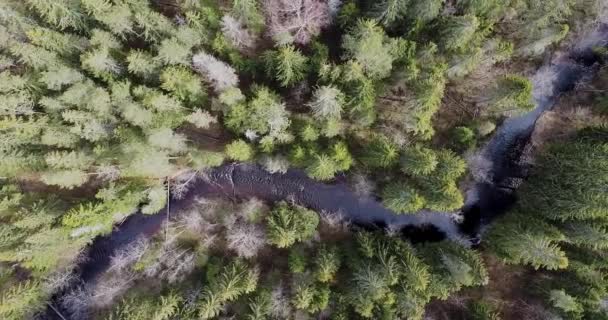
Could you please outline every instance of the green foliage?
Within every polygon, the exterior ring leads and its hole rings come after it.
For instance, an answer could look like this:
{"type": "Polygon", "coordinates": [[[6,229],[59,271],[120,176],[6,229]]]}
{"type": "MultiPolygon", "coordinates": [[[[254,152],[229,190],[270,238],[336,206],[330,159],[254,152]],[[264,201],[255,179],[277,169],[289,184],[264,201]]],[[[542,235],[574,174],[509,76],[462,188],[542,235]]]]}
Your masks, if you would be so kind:
{"type": "Polygon", "coordinates": [[[282,201],[273,209],[266,219],[268,227],[267,233],[269,242],[279,248],[286,248],[291,246],[297,242],[306,240],[312,237],[320,220],[316,213],[299,206],[292,206],[282,201]]]}
{"type": "Polygon", "coordinates": [[[224,304],[235,300],[242,295],[253,292],[257,288],[258,274],[257,270],[250,268],[243,261],[235,260],[222,267],[218,274],[209,280],[209,286],[203,290],[201,297],[198,302],[198,314],[201,319],[209,319],[217,316],[223,308],[224,304]]]}
{"type": "Polygon", "coordinates": [[[479,19],[474,15],[465,15],[463,16],[450,16],[444,19],[440,22],[441,28],[440,26],[439,39],[440,37],[439,45],[445,50],[457,50],[463,48],[472,40],[475,33],[479,26],[479,19]]]}
{"type": "Polygon", "coordinates": [[[475,147],[476,143],[476,136],[474,132],[470,128],[462,126],[457,126],[452,131],[452,139],[454,140],[453,147],[456,151],[460,151],[461,152],[469,150],[475,147]]]}
{"type": "Polygon", "coordinates": [[[478,300],[480,301],[475,301],[469,304],[469,310],[472,320],[501,320],[500,314],[497,310],[496,306],[492,303],[488,301],[478,300]]]}
{"type": "Polygon", "coordinates": [[[337,164],[332,158],[327,155],[321,154],[322,155],[317,155],[314,159],[306,169],[307,174],[313,178],[320,180],[331,180],[339,169],[337,164]]]}
{"type": "Polygon", "coordinates": [[[128,62],[128,71],[134,74],[143,78],[152,78],[158,71],[159,66],[157,62],[152,55],[144,51],[138,50],[131,50],[125,60],[128,62]]]}
{"type": "Polygon", "coordinates": [[[390,26],[399,19],[403,17],[407,12],[408,6],[410,2],[409,0],[387,0],[376,4],[374,9],[374,17],[381,22],[384,26],[390,26]]]}
{"type": "Polygon", "coordinates": [[[569,295],[563,290],[551,290],[549,299],[555,308],[559,309],[562,312],[572,318],[580,318],[583,311],[582,306],[577,302],[575,298],[569,295]]]}
{"type": "Polygon", "coordinates": [[[295,274],[304,273],[307,268],[307,257],[302,247],[296,246],[291,248],[289,252],[288,261],[289,271],[295,274]]]}
{"type": "Polygon", "coordinates": [[[40,283],[31,281],[19,283],[4,291],[0,300],[0,315],[5,319],[9,319],[14,320],[27,318],[31,316],[40,309],[40,303],[47,298],[40,283]]]}
{"type": "Polygon", "coordinates": [[[281,47],[275,51],[270,51],[265,54],[264,59],[266,62],[266,69],[268,76],[275,79],[284,87],[290,86],[304,79],[308,68],[307,64],[308,60],[301,52],[291,45],[281,47]]]}
{"type": "Polygon", "coordinates": [[[339,254],[336,247],[329,247],[331,248],[322,247],[317,253],[315,259],[315,269],[314,273],[317,281],[324,283],[328,282],[332,282],[335,278],[341,263],[340,259],[339,254]]]}
{"type": "Polygon", "coordinates": [[[383,189],[382,196],[384,205],[388,208],[398,213],[415,213],[424,207],[425,201],[414,188],[402,183],[391,183],[383,189]]]}
{"type": "Polygon", "coordinates": [[[399,151],[396,145],[390,141],[390,139],[384,136],[378,135],[364,148],[363,154],[358,159],[362,161],[367,166],[374,168],[389,168],[398,162],[399,155],[399,151]]]}
{"type": "Polygon", "coordinates": [[[81,2],[77,0],[26,0],[27,4],[35,10],[45,21],[61,30],[71,28],[81,30],[85,28],[85,23],[86,19],[83,8],[81,6],[81,2]]]}
{"type": "Polygon", "coordinates": [[[121,319],[130,320],[142,320],[146,319],[161,320],[167,320],[179,313],[178,312],[179,306],[182,301],[181,297],[175,293],[172,292],[167,295],[160,296],[160,299],[149,297],[145,297],[131,295],[130,297],[124,298],[108,317],[107,320],[117,320],[121,319]]]}
{"type": "Polygon", "coordinates": [[[313,112],[313,115],[320,120],[330,118],[340,118],[345,98],[343,93],[337,88],[330,86],[321,86],[315,90],[313,100],[309,104],[313,112]]]}
{"type": "Polygon", "coordinates": [[[497,113],[511,111],[515,108],[515,110],[527,111],[533,108],[534,104],[532,101],[532,85],[529,79],[519,76],[513,75],[509,75],[500,79],[497,84],[496,87],[488,99],[489,99],[490,110],[497,113]]]}
{"type": "Polygon", "coordinates": [[[240,161],[244,161],[251,160],[253,156],[254,152],[253,148],[243,140],[237,140],[226,146],[225,152],[227,157],[234,160],[240,161]]]}
{"type": "Polygon", "coordinates": [[[248,131],[267,138],[262,140],[272,143],[286,143],[291,141],[292,137],[287,131],[290,124],[289,113],[286,109],[285,105],[274,92],[265,87],[255,87],[253,98],[247,104],[243,103],[238,103],[232,106],[226,115],[225,124],[229,128],[242,134],[248,131]]]}
{"type": "Polygon", "coordinates": [[[367,76],[374,78],[384,78],[388,76],[392,68],[392,64],[395,58],[390,53],[390,43],[382,28],[377,25],[373,20],[360,20],[352,31],[344,37],[342,46],[345,51],[345,58],[354,60],[360,63],[367,76]]]}
{"type": "MultiPolygon", "coordinates": [[[[474,147],[476,138],[494,132],[493,116],[533,108],[531,81],[515,75],[497,77],[496,63],[508,73],[526,57],[537,56],[565,37],[571,24],[576,29],[599,16],[595,1],[387,0],[377,2],[345,1],[339,8],[312,0],[299,3],[295,14],[254,0],[216,1],[179,0],[168,3],[145,0],[10,0],[0,3],[0,209],[0,318],[28,319],[44,305],[50,286],[39,284],[64,271],[92,238],[111,231],[115,223],[134,212],[152,214],[164,210],[171,196],[178,199],[189,182],[179,181],[179,172],[200,171],[223,164],[224,160],[262,162],[269,171],[285,173],[287,168],[300,167],[312,178],[325,181],[352,169],[378,185],[385,205],[398,213],[412,213],[421,209],[452,211],[464,205],[458,182],[467,167],[458,154],[474,147]],[[270,47],[259,38],[278,23],[289,33],[318,34],[319,24],[327,31],[307,45],[270,47]],[[457,99],[459,111],[437,115],[442,104],[452,106],[457,99]],[[475,129],[460,127],[444,132],[450,123],[472,123],[475,129]],[[332,26],[307,18],[327,20],[331,14],[337,22],[332,26]],[[226,141],[226,128],[233,132],[234,141],[226,141]],[[480,80],[492,87],[478,90],[480,80]],[[432,139],[436,128],[442,139],[432,139]]],[[[151,293],[136,287],[116,306],[98,311],[112,319],[182,319],[228,316],[251,319],[324,316],[330,310],[334,319],[421,319],[430,299],[444,299],[462,287],[483,285],[488,278],[478,253],[446,242],[414,247],[397,237],[361,232],[352,237],[348,232],[315,231],[320,219],[315,212],[282,202],[267,215],[248,214],[228,203],[205,206],[200,217],[193,211],[171,223],[133,270],[133,284],[150,283],[151,293]],[[248,241],[273,244],[262,253],[276,260],[259,281],[255,257],[246,263],[223,254],[226,235],[235,233],[248,241]],[[158,268],[207,276],[201,284],[169,284],[148,274],[158,268]],[[256,234],[238,234],[238,230],[256,230],[256,234]],[[200,295],[188,294],[203,285],[200,295]]],[[[539,281],[554,312],[565,318],[600,319],[600,300],[608,295],[605,279],[608,242],[606,187],[606,129],[596,129],[566,144],[551,146],[536,164],[515,212],[491,227],[482,245],[506,262],[553,270],[539,281]]],[[[470,317],[495,319],[495,312],[479,304],[470,317]]]]}
{"type": "Polygon", "coordinates": [[[457,244],[443,241],[438,243],[426,244],[422,247],[422,258],[429,263],[432,272],[434,276],[430,278],[429,290],[433,296],[443,299],[445,299],[452,293],[459,290],[464,286],[474,286],[487,284],[488,280],[488,275],[482,259],[479,253],[465,248],[457,244]]]}
{"type": "Polygon", "coordinates": [[[416,176],[425,176],[431,174],[436,168],[439,162],[436,155],[433,150],[418,146],[414,146],[405,149],[402,153],[400,161],[402,171],[408,174],[416,176]]]}

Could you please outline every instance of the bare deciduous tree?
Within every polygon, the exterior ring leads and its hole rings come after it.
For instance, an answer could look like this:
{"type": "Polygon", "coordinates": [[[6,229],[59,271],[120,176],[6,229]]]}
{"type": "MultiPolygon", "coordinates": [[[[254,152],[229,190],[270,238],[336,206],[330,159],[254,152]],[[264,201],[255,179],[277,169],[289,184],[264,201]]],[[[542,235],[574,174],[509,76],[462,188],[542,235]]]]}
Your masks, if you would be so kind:
{"type": "Polygon", "coordinates": [[[61,298],[60,303],[61,307],[67,312],[71,319],[86,319],[90,317],[92,301],[92,293],[88,288],[84,287],[79,287],[66,294],[61,298]]]}
{"type": "Polygon", "coordinates": [[[140,259],[144,254],[149,245],[148,241],[140,238],[133,243],[118,251],[111,257],[111,259],[109,271],[118,273],[127,272],[130,267],[140,259]]]}
{"type": "Polygon", "coordinates": [[[231,87],[235,87],[238,83],[238,77],[234,69],[227,64],[208,54],[201,52],[192,57],[192,61],[195,70],[206,76],[216,90],[220,92],[225,90],[231,87]]]}
{"type": "Polygon", "coordinates": [[[341,211],[333,212],[321,211],[319,214],[321,224],[326,228],[334,232],[345,232],[349,230],[350,222],[341,211]]]}
{"type": "Polygon", "coordinates": [[[270,35],[279,43],[294,42],[301,44],[306,44],[324,28],[328,26],[331,22],[331,15],[330,8],[326,1],[308,0],[266,0],[264,3],[264,9],[268,22],[270,35]],[[292,41],[284,41],[288,39],[292,41]]]}
{"type": "Polygon", "coordinates": [[[282,284],[281,284],[272,289],[271,295],[270,314],[274,317],[280,319],[288,319],[292,313],[292,309],[289,298],[287,292],[282,284]]]}
{"type": "Polygon", "coordinates": [[[256,256],[259,250],[265,245],[266,241],[264,230],[258,225],[243,223],[237,223],[231,229],[227,230],[226,239],[228,244],[228,248],[236,252],[240,257],[249,258],[256,256]]]}
{"type": "Polygon", "coordinates": [[[254,48],[255,44],[255,39],[253,35],[248,31],[240,21],[229,15],[224,15],[221,22],[222,32],[226,38],[228,38],[234,46],[238,49],[242,51],[254,48]]]}

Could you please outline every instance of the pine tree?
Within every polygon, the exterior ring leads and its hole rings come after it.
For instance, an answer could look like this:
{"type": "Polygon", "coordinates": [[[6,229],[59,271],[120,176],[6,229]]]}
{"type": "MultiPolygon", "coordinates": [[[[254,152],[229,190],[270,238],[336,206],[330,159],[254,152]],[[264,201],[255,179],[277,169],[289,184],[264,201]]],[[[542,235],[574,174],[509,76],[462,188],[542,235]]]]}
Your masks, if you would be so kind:
{"type": "Polygon", "coordinates": [[[292,45],[281,46],[277,51],[270,51],[265,54],[264,58],[266,66],[266,71],[269,77],[275,78],[283,87],[288,87],[304,79],[308,68],[307,64],[308,62],[306,57],[292,45]]]}
{"type": "Polygon", "coordinates": [[[338,170],[338,165],[332,158],[324,154],[315,156],[306,169],[307,174],[313,178],[320,180],[328,180],[333,179],[338,170]]]}
{"type": "Polygon", "coordinates": [[[227,157],[234,160],[239,161],[247,161],[252,159],[254,154],[254,149],[243,140],[237,140],[226,146],[225,152],[227,157]]]}
{"type": "Polygon", "coordinates": [[[29,281],[14,285],[4,292],[0,300],[0,316],[6,319],[22,319],[33,315],[37,310],[41,304],[42,301],[46,298],[41,285],[39,282],[29,281]]]}
{"type": "Polygon", "coordinates": [[[318,281],[324,283],[333,281],[340,266],[340,258],[336,247],[331,247],[329,248],[323,247],[317,252],[315,259],[315,276],[318,281]]]}
{"type": "Polygon", "coordinates": [[[353,59],[360,64],[367,75],[372,78],[384,78],[388,76],[392,68],[392,64],[395,58],[391,54],[390,45],[382,28],[378,26],[374,21],[368,20],[360,20],[354,30],[345,36],[342,45],[345,51],[345,58],[349,59],[353,59]]]}
{"type": "Polygon", "coordinates": [[[560,311],[573,318],[580,318],[583,310],[582,306],[577,302],[575,298],[569,295],[563,290],[551,290],[550,295],[550,300],[555,308],[559,309],[560,311]]]}
{"type": "Polygon", "coordinates": [[[534,103],[532,101],[532,85],[529,79],[520,76],[512,75],[507,75],[499,80],[495,87],[486,99],[491,111],[496,113],[513,111],[513,107],[518,108],[514,110],[528,111],[534,107],[534,103]]]}
{"type": "Polygon", "coordinates": [[[419,24],[423,25],[433,20],[438,17],[444,4],[445,0],[426,0],[424,1],[412,1],[409,8],[408,12],[408,16],[419,24]]]}
{"type": "Polygon", "coordinates": [[[233,2],[232,11],[235,16],[240,19],[249,27],[256,31],[260,31],[264,25],[264,18],[260,11],[259,7],[257,2],[252,0],[234,0],[233,2]]]}
{"type": "Polygon", "coordinates": [[[400,160],[401,168],[405,173],[417,176],[425,176],[431,174],[437,166],[439,162],[435,153],[430,149],[418,146],[414,146],[405,149],[402,153],[400,160]]]}
{"type": "Polygon", "coordinates": [[[73,28],[79,30],[85,29],[86,23],[86,17],[81,6],[81,2],[78,0],[26,0],[29,6],[31,6],[48,23],[57,27],[62,30],[69,28],[73,28]]]}
{"type": "Polygon", "coordinates": [[[359,158],[364,164],[372,168],[388,168],[397,163],[399,155],[399,151],[396,145],[391,142],[386,136],[377,136],[363,149],[365,150],[359,158]]]}
{"type": "Polygon", "coordinates": [[[408,185],[401,183],[392,183],[385,187],[382,193],[383,202],[386,207],[398,213],[415,213],[424,207],[425,201],[423,197],[421,197],[417,191],[408,185]]]}
{"type": "Polygon", "coordinates": [[[154,59],[163,65],[182,65],[186,66],[190,64],[191,50],[191,46],[182,42],[175,38],[161,40],[160,44],[157,49],[158,53],[154,59]]]}
{"type": "Polygon", "coordinates": [[[321,86],[315,90],[312,101],[309,104],[314,116],[321,120],[329,118],[340,118],[345,98],[343,93],[338,89],[332,86],[321,86]]]}
{"type": "Polygon", "coordinates": [[[134,33],[134,22],[133,15],[127,3],[109,4],[111,3],[101,0],[82,0],[82,3],[87,12],[97,20],[104,24],[114,33],[123,37],[130,33],[134,33]]]}
{"type": "Polygon", "coordinates": [[[289,272],[296,274],[300,274],[305,272],[307,268],[307,260],[308,258],[305,253],[303,248],[299,246],[295,246],[290,249],[288,259],[289,272]]]}
{"type": "Polygon", "coordinates": [[[441,30],[439,34],[440,39],[439,44],[444,50],[451,51],[460,49],[467,45],[472,39],[479,26],[479,21],[475,15],[467,15],[463,16],[451,16],[444,19],[441,23],[441,30]]]}
{"type": "Polygon", "coordinates": [[[79,72],[75,70],[68,67],[60,67],[42,72],[39,81],[46,84],[48,90],[61,90],[64,86],[71,85],[80,81],[84,80],[84,76],[79,72]]]}
{"type": "Polygon", "coordinates": [[[211,83],[215,90],[221,92],[236,86],[239,80],[234,69],[228,65],[212,56],[203,52],[202,52],[192,56],[192,63],[195,70],[205,76],[211,83]]]}
{"type": "Polygon", "coordinates": [[[267,219],[268,230],[267,233],[269,242],[279,248],[285,248],[289,247],[298,241],[303,241],[313,236],[319,221],[318,215],[314,212],[298,206],[292,207],[281,201],[271,212],[267,219]]]}
{"type": "Polygon", "coordinates": [[[164,185],[159,185],[151,188],[148,192],[147,197],[148,203],[141,208],[142,213],[147,214],[153,214],[157,213],[165,207],[167,203],[168,199],[167,190],[164,185]]]}
{"type": "Polygon", "coordinates": [[[203,129],[208,129],[213,123],[217,123],[218,121],[216,117],[211,115],[209,112],[200,110],[201,109],[196,109],[193,113],[189,114],[186,119],[189,122],[193,124],[198,128],[203,129]]]}
{"type": "Polygon", "coordinates": [[[398,20],[404,17],[407,12],[408,7],[410,0],[385,0],[375,5],[373,13],[374,18],[380,21],[383,25],[388,27],[392,25],[398,20]]]}
{"type": "Polygon", "coordinates": [[[157,74],[159,66],[157,62],[152,55],[144,51],[138,50],[131,50],[125,59],[128,63],[128,71],[133,74],[137,75],[145,79],[151,79],[157,74]]]}
{"type": "Polygon", "coordinates": [[[68,33],[55,31],[50,29],[39,27],[35,27],[27,31],[27,36],[31,43],[48,50],[63,56],[70,56],[81,53],[84,51],[87,46],[87,40],[76,35],[68,33]]]}

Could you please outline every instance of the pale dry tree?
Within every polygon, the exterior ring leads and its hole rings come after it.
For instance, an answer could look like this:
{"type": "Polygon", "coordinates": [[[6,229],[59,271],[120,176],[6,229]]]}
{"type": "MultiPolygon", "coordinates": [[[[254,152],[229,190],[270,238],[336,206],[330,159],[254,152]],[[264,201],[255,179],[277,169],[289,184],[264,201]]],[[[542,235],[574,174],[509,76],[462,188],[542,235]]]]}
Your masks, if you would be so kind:
{"type": "Polygon", "coordinates": [[[75,281],[76,279],[74,272],[72,272],[73,266],[63,269],[53,273],[44,279],[44,288],[45,292],[52,293],[59,291],[68,287],[71,283],[75,281]]]}
{"type": "Polygon", "coordinates": [[[290,42],[294,42],[300,44],[307,44],[312,38],[320,33],[322,29],[328,26],[331,22],[331,13],[329,5],[326,1],[309,0],[266,0],[264,3],[264,11],[267,18],[269,31],[271,37],[281,43],[290,42]]]}
{"type": "Polygon", "coordinates": [[[132,272],[123,272],[119,273],[115,272],[109,272],[104,275],[93,287],[89,289],[91,293],[92,306],[96,308],[103,308],[112,305],[115,300],[123,295],[132,285],[137,276],[132,272]]]}
{"type": "Polygon", "coordinates": [[[175,283],[182,280],[194,270],[195,266],[196,254],[190,249],[184,249],[179,246],[176,241],[177,237],[170,237],[165,241],[156,255],[156,260],[144,269],[144,274],[149,278],[160,279],[164,279],[171,283],[175,283]]]}
{"type": "Polygon", "coordinates": [[[193,170],[189,170],[176,176],[171,179],[170,184],[170,191],[172,198],[178,199],[182,199],[188,191],[192,184],[196,182],[198,172],[193,170]]]}
{"type": "Polygon", "coordinates": [[[261,217],[268,209],[267,205],[261,200],[256,198],[252,198],[240,204],[238,209],[237,214],[244,219],[249,222],[254,222],[258,221],[261,217]]]}
{"type": "Polygon", "coordinates": [[[118,166],[114,165],[101,165],[103,166],[98,166],[95,171],[96,176],[99,178],[106,181],[113,181],[119,178],[121,173],[121,171],[118,166]]]}
{"type": "Polygon", "coordinates": [[[320,221],[322,225],[331,230],[335,232],[344,232],[349,230],[350,224],[350,220],[347,219],[344,213],[340,210],[341,211],[333,212],[321,211],[319,214],[320,221]]]}
{"type": "Polygon", "coordinates": [[[274,318],[281,319],[287,319],[291,316],[293,312],[287,290],[285,288],[281,283],[273,288],[271,295],[270,309],[270,313],[274,318]]]}
{"type": "Polygon", "coordinates": [[[260,249],[264,248],[266,241],[265,232],[261,226],[253,224],[238,222],[231,228],[226,231],[226,239],[228,248],[236,253],[239,257],[248,258],[255,257],[260,249]]]}
{"type": "Polygon", "coordinates": [[[286,173],[289,168],[289,161],[284,157],[280,155],[275,156],[266,156],[261,159],[261,163],[265,170],[271,173],[286,173]]]}
{"type": "Polygon", "coordinates": [[[369,198],[373,195],[375,188],[373,181],[369,179],[366,175],[362,174],[356,174],[353,178],[351,185],[355,194],[361,197],[369,198]]]}
{"type": "Polygon", "coordinates": [[[194,69],[207,78],[216,91],[221,92],[227,89],[238,85],[238,77],[234,69],[227,64],[210,55],[203,52],[201,52],[193,56],[192,61],[194,69]]]}
{"type": "MultiPolygon", "coordinates": [[[[168,229],[170,234],[175,234],[176,232],[183,233],[187,233],[191,235],[195,235],[201,248],[209,248],[214,244],[222,224],[213,221],[213,218],[206,218],[199,211],[193,210],[189,210],[179,215],[175,222],[172,223],[168,229]]],[[[171,238],[175,238],[175,236],[171,236],[171,238]]]]}
{"type": "Polygon", "coordinates": [[[123,248],[117,251],[110,259],[110,263],[109,272],[119,273],[128,272],[131,266],[141,259],[145,253],[149,246],[149,242],[146,239],[140,238],[134,242],[123,248]]]}
{"type": "Polygon", "coordinates": [[[255,48],[255,37],[249,32],[241,22],[230,15],[223,15],[221,23],[221,28],[222,32],[227,39],[231,42],[233,46],[242,51],[255,48]]]}
{"type": "Polygon", "coordinates": [[[89,287],[84,286],[80,286],[62,296],[59,302],[62,308],[67,314],[69,319],[89,319],[92,309],[93,302],[92,293],[89,287]]]}
{"type": "Polygon", "coordinates": [[[475,181],[482,182],[487,182],[491,181],[493,176],[492,169],[493,165],[492,161],[482,154],[480,153],[475,153],[467,156],[467,162],[469,166],[470,171],[475,181]]]}

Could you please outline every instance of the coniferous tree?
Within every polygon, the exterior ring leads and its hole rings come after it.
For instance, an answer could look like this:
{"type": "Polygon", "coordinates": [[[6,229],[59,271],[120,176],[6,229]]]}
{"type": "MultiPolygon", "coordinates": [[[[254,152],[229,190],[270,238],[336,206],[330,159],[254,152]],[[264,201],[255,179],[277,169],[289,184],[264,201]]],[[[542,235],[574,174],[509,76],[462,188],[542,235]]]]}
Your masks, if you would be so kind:
{"type": "Polygon", "coordinates": [[[318,281],[324,283],[333,281],[340,266],[340,258],[338,253],[337,248],[333,247],[329,248],[323,247],[317,253],[315,260],[315,276],[318,281]]]}
{"type": "Polygon", "coordinates": [[[374,8],[374,18],[378,20],[385,26],[390,26],[405,15],[407,11],[410,0],[386,0],[376,4],[374,8]]]}
{"type": "Polygon", "coordinates": [[[250,160],[253,156],[254,151],[252,147],[242,140],[237,140],[226,146],[225,152],[227,157],[234,160],[241,161],[245,161],[250,160]]]}
{"type": "Polygon", "coordinates": [[[371,20],[360,20],[352,32],[345,36],[342,45],[345,51],[345,57],[348,59],[353,59],[359,63],[367,75],[372,78],[384,78],[388,76],[392,68],[392,64],[395,59],[391,54],[391,47],[384,30],[371,20]]]}
{"type": "Polygon", "coordinates": [[[323,86],[316,89],[314,95],[313,100],[309,104],[313,112],[313,115],[319,119],[334,118],[340,118],[344,102],[344,96],[342,92],[338,89],[331,86],[323,86]]]}
{"type": "Polygon", "coordinates": [[[291,45],[290,45],[280,47],[277,51],[270,51],[266,53],[264,58],[266,62],[266,69],[268,76],[274,78],[284,87],[288,87],[304,79],[308,66],[307,67],[308,60],[301,52],[291,45]]]}
{"type": "Polygon", "coordinates": [[[410,147],[403,151],[400,159],[401,169],[406,173],[417,176],[425,176],[430,174],[434,171],[438,164],[438,160],[436,155],[432,150],[417,146],[413,146],[415,147],[410,147]]]}
{"type": "Polygon", "coordinates": [[[439,43],[444,50],[456,50],[462,48],[468,44],[472,39],[479,26],[478,18],[474,15],[467,15],[463,16],[454,16],[448,17],[441,22],[440,40],[439,43]]]}
{"type": "Polygon", "coordinates": [[[306,168],[306,172],[313,178],[320,180],[328,180],[332,179],[339,170],[338,165],[332,158],[327,155],[323,154],[315,156],[315,157],[306,168]]]}
{"type": "Polygon", "coordinates": [[[319,221],[318,215],[314,212],[298,206],[291,206],[281,201],[271,212],[267,218],[268,230],[268,238],[270,243],[280,248],[288,248],[296,242],[305,240],[311,237],[315,231],[319,221]]]}
{"type": "Polygon", "coordinates": [[[392,183],[385,187],[382,193],[383,202],[386,207],[398,213],[414,213],[423,208],[425,204],[425,201],[414,188],[402,183],[392,183]]]}
{"type": "Polygon", "coordinates": [[[374,168],[389,168],[398,162],[399,155],[399,151],[396,145],[390,141],[386,136],[377,136],[366,147],[363,154],[358,158],[367,166],[374,168]]]}

